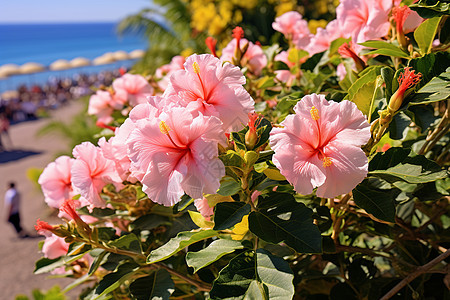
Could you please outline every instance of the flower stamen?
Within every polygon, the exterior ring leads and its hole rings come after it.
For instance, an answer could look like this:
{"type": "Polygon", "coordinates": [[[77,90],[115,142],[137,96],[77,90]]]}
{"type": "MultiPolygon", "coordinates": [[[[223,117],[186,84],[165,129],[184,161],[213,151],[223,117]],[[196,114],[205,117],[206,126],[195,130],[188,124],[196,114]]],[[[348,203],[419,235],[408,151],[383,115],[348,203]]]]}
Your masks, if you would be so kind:
{"type": "Polygon", "coordinates": [[[319,118],[319,112],[315,106],[312,106],[310,110],[311,118],[315,121],[317,121],[319,118]]]}
{"type": "Polygon", "coordinates": [[[323,167],[330,167],[333,163],[332,159],[330,157],[324,156],[322,160],[323,162],[323,167]]]}
{"type": "Polygon", "coordinates": [[[164,121],[160,121],[159,126],[160,131],[167,136],[175,148],[182,149],[187,149],[187,147],[185,146],[180,146],[176,143],[175,142],[172,138],[169,132],[171,131],[171,129],[164,121]]]}
{"type": "Polygon", "coordinates": [[[200,72],[200,68],[198,63],[196,62],[195,61],[192,65],[193,69],[196,74],[199,74],[200,72]]]}
{"type": "Polygon", "coordinates": [[[171,130],[169,126],[163,121],[161,121],[159,125],[159,130],[160,128],[161,133],[168,135],[169,135],[169,131],[171,130]]]}

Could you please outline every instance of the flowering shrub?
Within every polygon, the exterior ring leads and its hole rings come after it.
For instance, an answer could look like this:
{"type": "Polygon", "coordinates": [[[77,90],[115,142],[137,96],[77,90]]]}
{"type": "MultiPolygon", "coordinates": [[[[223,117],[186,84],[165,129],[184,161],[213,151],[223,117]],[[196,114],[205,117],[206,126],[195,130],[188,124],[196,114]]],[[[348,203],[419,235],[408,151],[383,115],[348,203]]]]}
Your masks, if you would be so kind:
{"type": "Polygon", "coordinates": [[[54,226],[38,219],[36,229],[47,237],[42,249],[45,257],[37,262],[35,273],[54,272],[77,278],[67,289],[83,283],[87,286],[80,298],[87,299],[205,299],[367,299],[412,298],[443,299],[448,296],[448,266],[445,261],[450,254],[448,232],[449,99],[450,61],[446,31],[448,8],[431,8],[420,2],[407,6],[397,1],[343,0],[337,8],[337,18],[312,35],[302,16],[294,10],[274,19],[273,27],[286,37],[286,47],[249,42],[240,27],[233,29],[233,41],[221,49],[222,57],[217,57],[215,40],[209,37],[206,42],[212,54],[176,56],[170,64],[160,67],[155,76],[125,75],[90,99],[89,113],[96,115],[104,131],[97,145],[82,143],[73,149],[73,158],[59,157],[47,167],[39,179],[48,205],[59,209],[64,224],[54,226]],[[425,19],[415,16],[406,26],[407,18],[417,12],[425,19]]]}

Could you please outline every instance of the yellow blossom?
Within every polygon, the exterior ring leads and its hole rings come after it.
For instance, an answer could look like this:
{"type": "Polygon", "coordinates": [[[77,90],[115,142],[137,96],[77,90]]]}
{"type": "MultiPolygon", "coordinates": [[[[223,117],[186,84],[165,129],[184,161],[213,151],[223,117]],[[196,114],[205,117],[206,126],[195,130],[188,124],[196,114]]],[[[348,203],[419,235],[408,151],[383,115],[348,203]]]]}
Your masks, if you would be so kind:
{"type": "Polygon", "coordinates": [[[233,234],[231,236],[233,240],[240,240],[245,236],[249,229],[248,219],[248,215],[246,215],[241,219],[243,220],[235,225],[233,231],[232,229],[233,234]]]}
{"type": "Polygon", "coordinates": [[[315,20],[313,19],[308,22],[308,27],[310,31],[312,34],[316,34],[317,30],[317,28],[325,28],[327,24],[327,21],[325,20],[315,20]]]}

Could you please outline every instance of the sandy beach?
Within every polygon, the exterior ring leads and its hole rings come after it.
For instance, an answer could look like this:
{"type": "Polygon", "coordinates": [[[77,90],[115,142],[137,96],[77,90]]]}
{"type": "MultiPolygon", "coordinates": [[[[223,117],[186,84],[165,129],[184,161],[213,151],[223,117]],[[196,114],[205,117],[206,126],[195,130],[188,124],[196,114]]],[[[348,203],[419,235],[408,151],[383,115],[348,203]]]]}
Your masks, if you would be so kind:
{"type": "MultiPolygon", "coordinates": [[[[0,250],[0,263],[2,267],[0,278],[0,289],[2,293],[1,299],[14,299],[17,294],[24,294],[30,297],[33,289],[47,290],[57,284],[63,288],[73,280],[65,278],[48,278],[49,274],[33,275],[35,261],[42,257],[37,243],[44,238],[35,238],[19,239],[11,225],[6,222],[6,214],[4,209],[3,198],[8,182],[15,181],[22,197],[21,210],[22,226],[29,232],[35,233],[34,226],[36,219],[40,218],[54,224],[61,223],[58,219],[49,216],[51,211],[46,205],[42,194],[35,184],[28,179],[26,173],[29,168],[43,168],[50,162],[54,160],[57,153],[68,148],[65,141],[56,135],[48,135],[37,138],[36,133],[51,120],[59,120],[70,121],[71,117],[83,109],[83,102],[75,102],[51,112],[51,117],[34,121],[24,122],[10,127],[10,134],[13,144],[14,156],[19,159],[4,162],[11,157],[11,153],[0,153],[0,196],[2,200],[1,209],[2,226],[0,226],[0,233],[2,238],[0,250]]],[[[68,292],[68,299],[76,298],[77,291],[68,292]]],[[[7,139],[5,143],[8,149],[7,139]]]]}

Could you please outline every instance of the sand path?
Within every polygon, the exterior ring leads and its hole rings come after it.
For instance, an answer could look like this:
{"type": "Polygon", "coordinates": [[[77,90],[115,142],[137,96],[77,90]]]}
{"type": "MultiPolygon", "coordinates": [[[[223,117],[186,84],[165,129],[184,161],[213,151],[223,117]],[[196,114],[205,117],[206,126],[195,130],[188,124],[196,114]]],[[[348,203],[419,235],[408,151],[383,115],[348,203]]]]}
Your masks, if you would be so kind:
{"type": "MultiPolygon", "coordinates": [[[[0,291],[2,291],[1,299],[14,299],[17,294],[24,294],[31,298],[31,291],[36,288],[47,290],[57,284],[62,288],[74,280],[65,278],[48,278],[48,274],[33,275],[35,261],[42,257],[38,247],[38,242],[44,238],[17,239],[13,226],[5,222],[6,217],[3,204],[7,183],[14,180],[22,197],[21,210],[22,226],[28,231],[34,233],[34,226],[36,219],[40,218],[54,224],[60,223],[59,219],[48,216],[50,212],[43,199],[42,193],[26,176],[26,170],[32,167],[43,168],[50,162],[54,160],[57,153],[67,149],[66,143],[58,135],[47,135],[43,137],[36,137],[36,132],[45,125],[52,120],[70,121],[71,117],[83,109],[83,103],[79,102],[68,105],[52,112],[50,118],[16,124],[10,128],[10,134],[15,149],[40,153],[25,157],[21,159],[4,163],[4,157],[0,152],[0,197],[1,201],[0,210],[0,225],[1,244],[0,251],[0,291]]],[[[80,290],[67,293],[70,299],[75,299],[77,294],[80,290]]]]}

